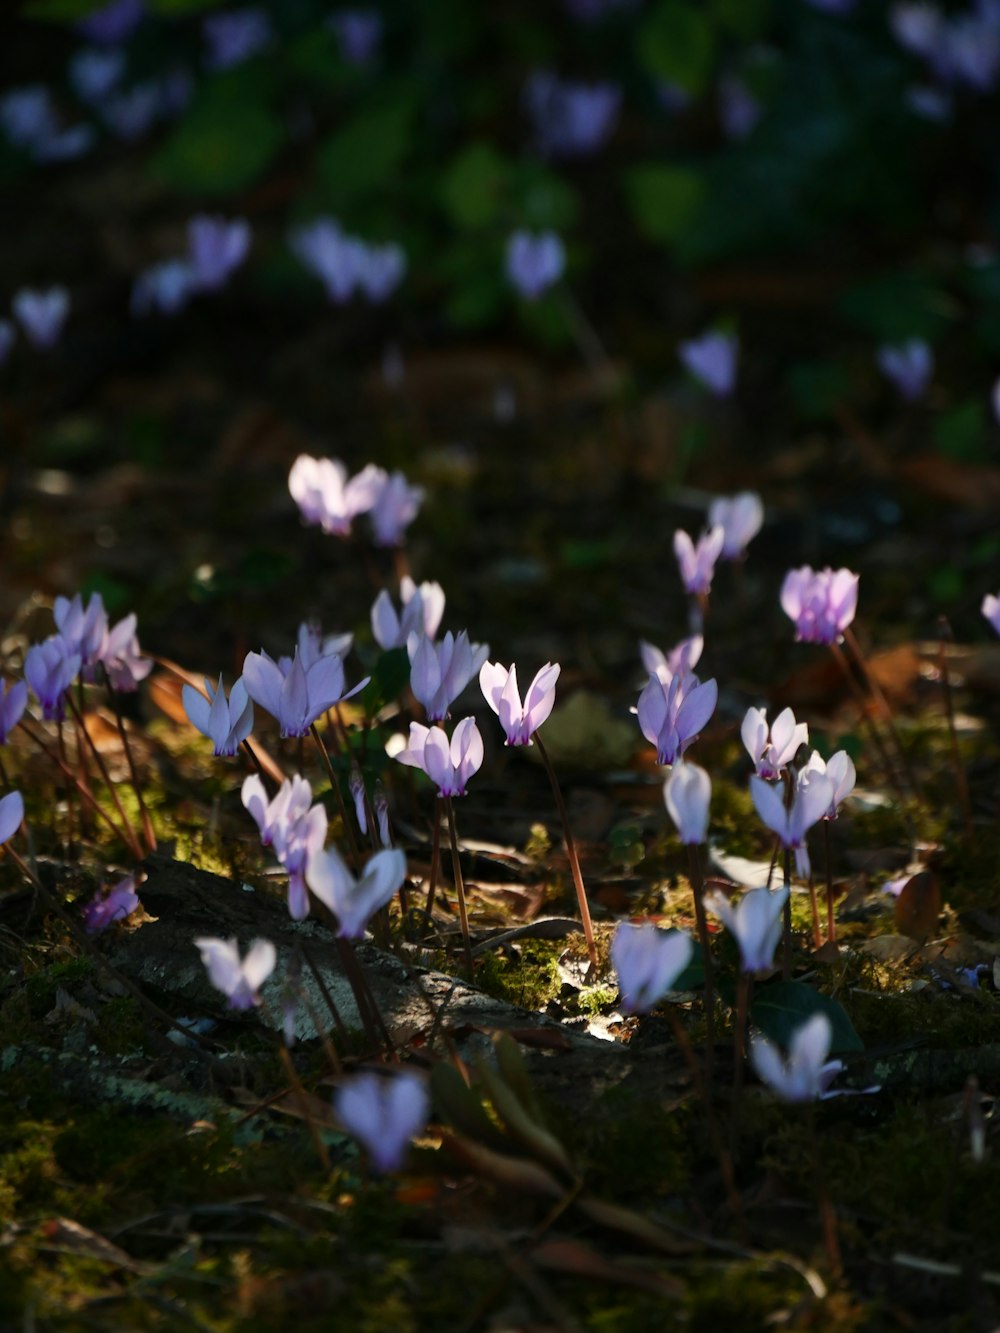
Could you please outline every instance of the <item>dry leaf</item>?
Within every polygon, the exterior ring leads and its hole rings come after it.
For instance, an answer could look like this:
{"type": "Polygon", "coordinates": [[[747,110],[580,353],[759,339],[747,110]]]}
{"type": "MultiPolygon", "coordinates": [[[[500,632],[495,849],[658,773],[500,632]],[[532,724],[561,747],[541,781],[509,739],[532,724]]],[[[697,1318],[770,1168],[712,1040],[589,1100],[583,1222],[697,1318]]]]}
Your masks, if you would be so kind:
{"type": "Polygon", "coordinates": [[[941,910],[941,893],[937,876],[932,871],[921,871],[910,878],[896,899],[894,913],[895,926],[899,933],[919,942],[923,941],[935,933],[941,910]]]}

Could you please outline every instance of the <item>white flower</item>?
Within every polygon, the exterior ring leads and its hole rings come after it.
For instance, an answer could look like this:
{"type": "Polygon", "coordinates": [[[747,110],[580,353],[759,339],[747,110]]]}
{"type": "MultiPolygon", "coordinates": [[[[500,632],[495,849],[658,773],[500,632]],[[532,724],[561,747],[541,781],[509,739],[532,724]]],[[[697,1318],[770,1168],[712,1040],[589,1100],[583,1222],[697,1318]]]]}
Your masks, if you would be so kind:
{"type": "Polygon", "coordinates": [[[787,1058],[783,1057],[778,1047],[760,1034],[750,1037],[750,1060],[758,1076],[782,1099],[791,1102],[807,1102],[826,1095],[829,1085],[844,1066],[841,1060],[827,1061],[832,1039],[832,1030],[829,1018],[822,1012],[818,1012],[796,1029],[791,1039],[787,1058]]]}

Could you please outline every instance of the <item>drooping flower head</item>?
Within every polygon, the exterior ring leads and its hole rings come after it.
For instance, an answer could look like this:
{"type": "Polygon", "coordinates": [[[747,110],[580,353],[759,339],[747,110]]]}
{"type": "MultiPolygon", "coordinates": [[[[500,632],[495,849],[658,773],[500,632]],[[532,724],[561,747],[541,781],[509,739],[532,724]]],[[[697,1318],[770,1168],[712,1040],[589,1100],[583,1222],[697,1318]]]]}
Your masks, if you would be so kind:
{"type": "Polygon", "coordinates": [[[749,543],[762,527],[764,518],[763,502],[757,493],[748,491],[729,497],[718,497],[711,502],[708,512],[709,527],[722,526],[724,534],[721,557],[730,560],[738,560],[744,556],[749,543]]]}
{"type": "Polygon", "coordinates": [[[418,723],[411,723],[407,747],[394,756],[400,763],[421,769],[438,785],[440,796],[448,797],[465,795],[468,781],[481,767],[484,756],[483,741],[474,719],[468,716],[457,724],[450,742],[441,726],[426,727],[418,723]]]}
{"type": "Polygon", "coordinates": [[[674,765],[664,785],[664,799],[667,810],[677,828],[681,843],[685,845],[700,844],[706,842],[711,794],[711,781],[707,772],[695,763],[682,762],[674,765]]]}
{"type": "Polygon", "coordinates": [[[561,668],[559,664],[546,663],[536,674],[528,688],[523,705],[518,691],[516,667],[513,663],[509,670],[498,663],[484,662],[479,674],[480,684],[486,702],[498,716],[505,733],[507,745],[520,746],[530,745],[532,735],[549,716],[554,705],[556,684],[561,668]]]}
{"type": "Polygon", "coordinates": [[[734,390],[738,366],[739,346],[737,336],[717,331],[710,331],[698,338],[683,342],[679,345],[678,353],[683,365],[696,380],[717,397],[726,397],[734,390]]]}
{"type": "Polygon", "coordinates": [[[490,646],[470,643],[467,631],[461,631],[456,638],[449,630],[440,643],[436,643],[425,634],[411,634],[406,643],[411,666],[410,684],[415,697],[424,707],[431,722],[443,721],[447,717],[450,707],[483,665],[488,655],[490,646]]]}
{"type": "Polygon", "coordinates": [[[792,1036],[787,1057],[783,1057],[778,1047],[761,1034],[752,1035],[750,1042],[750,1060],[758,1076],[783,1100],[794,1103],[813,1101],[826,1095],[830,1084],[844,1066],[841,1060],[827,1061],[832,1040],[832,1028],[828,1015],[818,1012],[795,1030],[792,1036]]]}
{"type": "Polygon", "coordinates": [[[326,837],[328,820],[325,809],[321,804],[312,805],[311,785],[298,774],[285,781],[273,799],[269,801],[260,777],[255,774],[245,778],[241,793],[242,802],[257,824],[263,845],[271,846],[277,859],[289,874],[288,897],[289,912],[293,920],[302,920],[309,915],[309,904],[305,878],[305,870],[309,857],[322,848],[326,837]]]}
{"type": "Polygon", "coordinates": [[[360,880],[354,878],[335,847],[317,850],[309,859],[306,872],[306,881],[313,894],[332,911],[338,920],[338,937],[355,939],[362,937],[372,916],[389,902],[402,885],[406,874],[406,860],[403,852],[397,849],[385,849],[374,854],[368,861],[360,880]]]}
{"type": "Polygon", "coordinates": [[[400,581],[401,612],[397,614],[389,593],[384,589],[379,592],[371,608],[371,624],[374,638],[383,651],[406,646],[410,634],[423,634],[432,639],[440,626],[445,604],[445,594],[440,584],[428,582],[417,585],[407,574],[400,581]]]}
{"type": "Polygon", "coordinates": [[[804,783],[809,781],[812,774],[825,775],[832,785],[833,793],[830,805],[822,817],[827,820],[836,819],[839,807],[856,786],[856,769],[853,761],[845,749],[834,753],[827,762],[814,750],[799,775],[799,780],[804,783]]]}
{"type": "Polygon", "coordinates": [[[664,667],[651,675],[638,700],[637,715],[642,734],[657,747],[658,763],[673,765],[694,741],[713,713],[717,702],[717,685],[714,679],[702,683],[693,672],[682,672],[672,676],[664,667]]]}
{"type": "Polygon", "coordinates": [[[556,233],[548,231],[535,234],[524,230],[518,230],[509,237],[505,253],[505,269],[508,280],[521,297],[529,301],[537,300],[562,277],[565,267],[565,251],[562,241],[556,233]]]}
{"type": "Polygon", "coordinates": [[[79,655],[81,662],[81,673],[85,681],[93,681],[108,635],[108,620],[101,595],[95,592],[85,606],[79,593],[71,599],[61,596],[55,598],[53,615],[57,630],[69,650],[79,655]]]}
{"type": "Polygon", "coordinates": [[[635,925],[623,923],[616,928],[610,951],[612,964],[617,974],[621,993],[620,1003],[623,1010],[633,1013],[647,1012],[667,993],[674,988],[677,980],[690,961],[693,951],[692,939],[682,931],[662,931],[652,924],[635,925]]]}
{"type": "Polygon", "coordinates": [[[425,493],[422,487],[410,485],[403,473],[397,470],[389,475],[383,474],[383,481],[376,494],[369,513],[376,544],[385,547],[401,545],[404,539],[405,530],[417,515],[425,493]]]}
{"type": "Polygon", "coordinates": [[[780,595],[781,607],[795,624],[797,641],[827,644],[839,642],[856,614],[859,575],[846,568],[815,571],[808,565],[786,573],[780,595]]]}
{"type": "Polygon", "coordinates": [[[39,350],[49,350],[57,344],[70,309],[69,292],[62,286],[54,286],[46,290],[20,289],[12,299],[12,310],[30,343],[39,350]]]}
{"type": "Polygon", "coordinates": [[[362,1143],[377,1171],[387,1173],[398,1170],[403,1164],[409,1142],[426,1124],[430,1109],[430,1102],[424,1080],[413,1072],[402,1070],[388,1077],[370,1071],[358,1074],[341,1086],[334,1095],[334,1110],[342,1125],[362,1143]]]}
{"type": "Polygon", "coordinates": [[[905,401],[914,402],[924,394],[933,372],[933,352],[927,343],[920,339],[912,338],[901,344],[886,344],[878,348],[876,359],[880,370],[891,382],[905,401]]]}
{"type": "Polygon", "coordinates": [[[282,737],[298,737],[306,734],[317,718],[338,703],[356,694],[367,685],[370,677],[366,677],[351,689],[346,691],[343,659],[333,653],[322,655],[306,668],[297,646],[287,672],[265,652],[248,653],[244,661],[243,677],[249,697],[278,720],[282,737]]]}
{"type": "Polygon", "coordinates": [[[272,942],[259,939],[253,941],[245,959],[241,960],[236,939],[224,940],[212,937],[201,937],[194,940],[212,985],[227,997],[229,1008],[236,1010],[247,1010],[260,1003],[258,990],[274,969],[276,961],[276,951],[272,942]]]}
{"type": "Polygon", "coordinates": [[[244,219],[228,220],[220,216],[199,215],[190,219],[187,231],[188,251],[195,287],[202,291],[215,291],[223,287],[231,275],[244,261],[250,249],[251,233],[249,223],[244,219]]]}
{"type": "Polygon", "coordinates": [[[137,620],[135,613],[130,613],[108,631],[101,652],[100,661],[107,672],[112,689],[122,692],[133,692],[137,687],[138,682],[146,678],[152,669],[153,663],[151,658],[142,656],[136,630],[137,620]]]}
{"type": "Polygon", "coordinates": [[[808,743],[808,726],[804,723],[798,724],[791,709],[787,708],[777,715],[769,729],[765,710],[749,707],[741,726],[741,737],[758,776],[768,781],[776,780],[794,759],[800,747],[808,743]]]}
{"type": "Polygon", "coordinates": [[[81,909],[84,927],[88,934],[100,934],[116,921],[124,920],[139,907],[140,901],[136,892],[136,882],[135,875],[129,875],[121,880],[106,892],[100,892],[81,909]]]}
{"type": "Polygon", "coordinates": [[[807,831],[828,813],[834,798],[834,785],[825,774],[815,772],[799,775],[795,783],[791,807],[785,805],[784,792],[780,785],[773,785],[755,775],[750,778],[751,795],[758,814],[767,827],[777,834],[784,847],[795,852],[797,873],[804,878],[810,874],[810,864],[806,840],[807,831]]]}
{"type": "Polygon", "coordinates": [[[704,895],[704,903],[707,910],[718,916],[737,941],[740,949],[742,970],[749,973],[766,972],[772,969],[775,950],[782,931],[782,912],[789,893],[788,886],[775,890],[757,888],[746,891],[734,909],[726,894],[720,890],[711,890],[704,895]]]}
{"type": "Polygon", "coordinates": [[[692,596],[706,596],[710,590],[716,563],[723,549],[725,534],[722,525],[716,525],[701,536],[696,546],[687,532],[681,529],[675,531],[673,545],[685,591],[692,596]]]}
{"type": "Polygon", "coordinates": [[[57,634],[29,648],[25,658],[24,669],[25,680],[38,699],[42,709],[43,718],[48,721],[61,721],[65,715],[65,703],[67,690],[80,672],[81,658],[79,652],[74,652],[61,636],[57,634]]]}
{"type": "Polygon", "coordinates": [[[319,525],[325,532],[340,536],[349,535],[354,517],[370,511],[384,482],[385,472],[370,463],[357,475],[349,479],[344,465],[336,460],[300,455],[293,464],[289,476],[289,490],[307,524],[319,525]]]}
{"type": "Polygon", "coordinates": [[[193,726],[213,741],[215,756],[230,757],[236,754],[240,746],[250,733],[253,726],[253,706],[242,676],[236,679],[227,701],[221,675],[215,688],[209,680],[204,680],[207,697],[186,683],[182,690],[182,702],[188,718],[193,726]]]}

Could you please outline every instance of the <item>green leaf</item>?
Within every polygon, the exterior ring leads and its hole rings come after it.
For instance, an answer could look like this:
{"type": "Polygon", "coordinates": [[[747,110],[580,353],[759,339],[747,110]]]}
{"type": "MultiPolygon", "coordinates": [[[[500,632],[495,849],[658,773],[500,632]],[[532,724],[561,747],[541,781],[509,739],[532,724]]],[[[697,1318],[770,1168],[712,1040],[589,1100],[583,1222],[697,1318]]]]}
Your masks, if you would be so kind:
{"type": "Polygon", "coordinates": [[[368,717],[375,717],[381,709],[399,697],[409,681],[410,667],[407,651],[403,648],[394,648],[381,654],[372,673],[371,679],[358,698],[368,717]]]}
{"type": "Polygon", "coordinates": [[[822,361],[797,362],[791,366],[788,373],[788,385],[798,416],[807,420],[825,419],[830,417],[836,408],[848,399],[850,390],[850,378],[845,368],[838,363],[822,361]]]}
{"type": "Polygon", "coordinates": [[[703,180],[697,171],[687,167],[650,164],[633,168],[625,174],[624,182],[633,216],[639,229],[648,239],[670,245],[682,238],[698,219],[704,194],[703,180]]]}
{"type": "Polygon", "coordinates": [[[987,419],[985,405],[979,397],[967,399],[942,414],[935,423],[933,433],[934,443],[939,451],[949,457],[966,462],[985,462],[987,457],[987,419]]]}
{"type": "Polygon", "coordinates": [[[880,275],[851,289],[841,298],[840,307],[844,314],[869,333],[876,342],[897,343],[915,337],[931,341],[941,335],[958,314],[958,308],[951,297],[913,272],[894,272],[880,275]]]}
{"type": "Polygon", "coordinates": [[[692,95],[700,94],[706,87],[712,72],[714,53],[714,35],[710,18],[703,9],[682,0],[660,0],[639,27],[636,40],[638,60],[653,77],[677,86],[692,95]]]}
{"type": "Polygon", "coordinates": [[[399,98],[383,107],[357,116],[327,140],[318,156],[318,172],[331,204],[338,205],[368,194],[389,183],[396,175],[410,143],[412,123],[412,105],[409,98],[399,98]]]}
{"type": "Polygon", "coordinates": [[[152,12],[166,16],[175,16],[201,12],[217,8],[224,4],[226,0],[147,0],[148,7],[152,12]]]}
{"type": "Polygon", "coordinates": [[[579,209],[578,193],[567,182],[537,161],[528,159],[518,163],[512,185],[513,205],[519,225],[538,230],[552,229],[565,232],[575,222],[579,209]]]}
{"type": "Polygon", "coordinates": [[[24,17],[32,20],[58,22],[73,22],[89,16],[103,7],[103,0],[30,0],[24,7],[24,17]]]}
{"type": "Polygon", "coordinates": [[[498,219],[510,181],[511,164],[492,144],[482,141],[470,145],[459,153],[448,166],[441,184],[441,196],[443,205],[454,225],[466,229],[485,228],[498,219]]]}
{"type": "Polygon", "coordinates": [[[830,1020],[832,1031],[831,1052],[838,1053],[864,1050],[863,1044],[854,1029],[846,1012],[838,1002],[802,982],[788,981],[769,984],[758,991],[750,1007],[750,1018],[766,1037],[787,1049],[795,1031],[816,1013],[825,1013],[830,1020]]]}
{"type": "Polygon", "coordinates": [[[761,36],[771,16],[771,0],[712,0],[711,9],[714,20],[718,28],[726,31],[744,40],[752,40],[761,36]]]}
{"type": "Polygon", "coordinates": [[[264,106],[210,91],[194,105],[152,162],[151,169],[159,178],[180,191],[194,193],[225,194],[248,186],[267,169],[284,140],[284,128],[279,118],[264,106]]]}

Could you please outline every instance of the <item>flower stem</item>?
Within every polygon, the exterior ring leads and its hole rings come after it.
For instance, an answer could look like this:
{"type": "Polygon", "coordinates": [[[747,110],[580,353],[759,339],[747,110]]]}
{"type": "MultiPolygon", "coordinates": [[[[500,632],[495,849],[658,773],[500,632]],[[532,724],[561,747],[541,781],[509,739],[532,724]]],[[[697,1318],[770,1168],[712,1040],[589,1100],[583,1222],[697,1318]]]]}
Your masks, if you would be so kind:
{"type": "Polygon", "coordinates": [[[113,711],[129,770],[131,782],[139,807],[145,841],[149,852],[156,851],[157,841],[149,812],[144,800],[136,766],[116,694],[112,686],[110,678],[105,669],[105,678],[109,700],[113,711]]]}
{"type": "Polygon", "coordinates": [[[310,727],[310,733],[313,737],[325,765],[330,782],[336,798],[344,829],[356,873],[361,874],[362,861],[353,826],[349,818],[340,785],[326,746],[314,722],[310,727]]]}
{"type": "Polygon", "coordinates": [[[966,833],[970,838],[974,833],[967,778],[960,751],[955,720],[954,704],[946,651],[946,641],[952,638],[950,627],[946,619],[942,616],[939,622],[940,633],[938,659],[939,674],[948,725],[953,768],[955,776],[956,789],[966,833]]]}
{"type": "Polygon", "coordinates": [[[791,899],[791,851],[790,847],[784,847],[784,886],[786,890],[786,895],[783,910],[783,933],[782,976],[784,981],[790,980],[792,963],[792,922],[791,899]]]}
{"type": "Polygon", "coordinates": [[[74,702],[71,694],[67,694],[67,702],[77,724],[78,733],[87,743],[93,755],[99,771],[114,804],[118,814],[128,832],[128,843],[137,860],[143,860],[143,851],[137,834],[123,806],[116,787],[111,779],[104,761],[96,744],[87,729],[83,716],[74,702]]]}
{"type": "Polygon", "coordinates": [[[832,942],[836,941],[836,927],[835,923],[831,847],[830,839],[829,820],[823,819],[826,881],[827,931],[828,940],[832,942]]]}
{"type": "Polygon", "coordinates": [[[923,803],[920,791],[893,719],[891,708],[877,679],[872,671],[853,631],[850,627],[845,627],[844,637],[872,695],[878,705],[898,758],[901,768],[913,795],[919,803],[923,803]]]}
{"type": "Polygon", "coordinates": [[[710,1086],[712,1082],[714,1057],[714,1022],[715,1012],[714,967],[710,946],[705,909],[703,901],[704,879],[698,845],[692,842],[688,846],[691,881],[699,939],[703,956],[704,978],[704,998],[706,1022],[705,1080],[710,1086]]]}
{"type": "Polygon", "coordinates": [[[22,717],[21,725],[29,737],[41,750],[77,788],[82,799],[86,801],[97,815],[106,823],[115,836],[127,844],[129,838],[100,805],[89,790],[78,786],[79,780],[62,758],[52,751],[42,738],[30,728],[22,717]]]}
{"type": "Polygon", "coordinates": [[[559,784],[545,747],[536,731],[534,740],[550,781],[553,794],[563,826],[566,848],[578,901],[591,969],[596,972],[598,965],[595,941],[587,896],[565,804],[559,784]]]}
{"type": "Polygon", "coordinates": [[[461,868],[452,798],[446,795],[443,799],[447,816],[452,859],[454,881],[458,899],[460,919],[464,947],[466,968],[471,978],[473,971],[473,962],[463,876],[461,868]]]}
{"type": "Polygon", "coordinates": [[[425,918],[429,924],[433,921],[433,906],[440,864],[440,845],[442,802],[441,796],[435,799],[431,854],[431,860],[427,898],[424,911],[425,918]]]}

